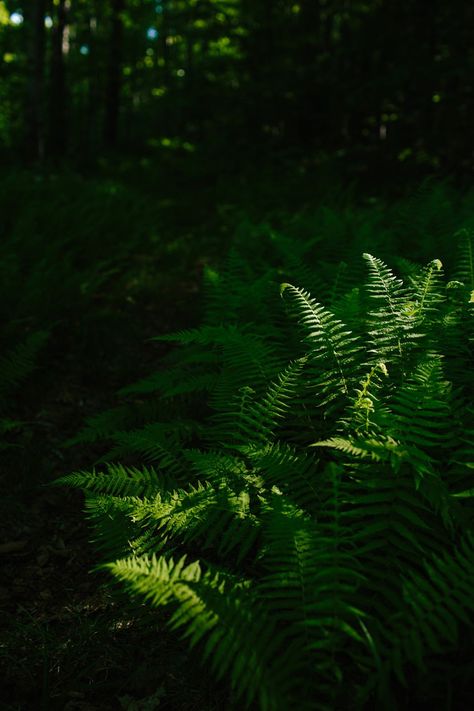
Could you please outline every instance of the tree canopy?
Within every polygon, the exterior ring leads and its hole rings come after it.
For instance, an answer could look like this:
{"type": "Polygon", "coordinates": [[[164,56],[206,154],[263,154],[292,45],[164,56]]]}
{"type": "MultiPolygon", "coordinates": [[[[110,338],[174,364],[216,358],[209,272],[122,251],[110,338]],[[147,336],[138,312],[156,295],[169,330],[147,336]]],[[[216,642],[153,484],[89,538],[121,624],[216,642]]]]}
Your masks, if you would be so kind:
{"type": "Polygon", "coordinates": [[[196,145],[211,144],[219,150],[252,151],[278,150],[290,155],[310,155],[323,151],[377,166],[388,161],[432,170],[467,171],[472,167],[473,145],[470,136],[474,59],[474,4],[463,1],[435,0],[427,6],[415,0],[401,3],[391,0],[117,0],[5,0],[0,3],[0,100],[0,147],[7,153],[21,148],[26,158],[60,157],[89,159],[118,148],[144,153],[162,145],[192,151],[196,145]]]}

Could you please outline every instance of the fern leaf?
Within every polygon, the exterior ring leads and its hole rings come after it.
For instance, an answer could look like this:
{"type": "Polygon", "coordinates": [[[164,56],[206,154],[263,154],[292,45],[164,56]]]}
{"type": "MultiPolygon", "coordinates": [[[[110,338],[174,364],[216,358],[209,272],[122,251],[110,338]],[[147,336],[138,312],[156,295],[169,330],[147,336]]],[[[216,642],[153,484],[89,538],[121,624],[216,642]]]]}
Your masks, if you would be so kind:
{"type": "Polygon", "coordinates": [[[160,484],[159,476],[153,468],[141,468],[125,467],[119,464],[112,464],[107,466],[106,471],[94,471],[89,472],[81,471],[64,476],[55,481],[53,485],[63,485],[82,489],[89,492],[98,493],[115,497],[127,497],[150,496],[159,488],[160,484]]]}
{"type": "Polygon", "coordinates": [[[281,295],[288,295],[301,324],[308,333],[306,340],[310,346],[309,357],[314,363],[319,372],[316,376],[316,385],[322,397],[322,406],[334,400],[348,395],[355,365],[357,360],[358,350],[357,339],[352,336],[350,331],[327,310],[310,297],[308,293],[297,287],[287,284],[281,284],[281,295]]]}
{"type": "Polygon", "coordinates": [[[258,697],[262,709],[269,711],[284,711],[289,692],[285,686],[288,682],[288,654],[281,654],[280,644],[281,636],[250,594],[247,585],[212,571],[204,572],[198,562],[186,564],[186,559],[182,558],[176,562],[163,556],[158,558],[145,556],[115,561],[106,566],[115,578],[123,582],[131,593],[147,600],[155,607],[172,605],[176,609],[169,622],[174,629],[183,629],[192,647],[203,642],[203,657],[219,677],[228,672],[236,698],[244,697],[247,703],[258,697]]]}
{"type": "Polygon", "coordinates": [[[36,359],[39,352],[44,346],[50,334],[45,331],[38,331],[30,335],[12,350],[1,357],[0,358],[0,398],[4,398],[9,391],[25,380],[37,365],[36,359]]]}
{"type": "Polygon", "coordinates": [[[467,534],[453,554],[445,553],[432,557],[425,562],[422,571],[412,574],[406,579],[403,590],[404,604],[403,612],[394,621],[395,627],[390,626],[390,636],[387,640],[392,665],[395,656],[401,652],[401,656],[424,669],[427,654],[446,654],[456,647],[460,626],[474,625],[474,600],[472,594],[474,583],[474,541],[471,534],[467,534]]]}
{"type": "Polygon", "coordinates": [[[363,254],[369,268],[369,280],[366,288],[370,299],[374,304],[374,308],[369,311],[369,334],[372,338],[373,344],[373,351],[376,358],[388,361],[393,358],[404,360],[408,344],[416,335],[413,331],[415,322],[413,308],[406,289],[403,284],[381,260],[369,254],[363,254]]]}
{"type": "Polygon", "coordinates": [[[464,284],[470,292],[474,291],[474,231],[464,228],[455,233],[455,239],[457,239],[458,250],[457,261],[454,278],[464,284]]]}

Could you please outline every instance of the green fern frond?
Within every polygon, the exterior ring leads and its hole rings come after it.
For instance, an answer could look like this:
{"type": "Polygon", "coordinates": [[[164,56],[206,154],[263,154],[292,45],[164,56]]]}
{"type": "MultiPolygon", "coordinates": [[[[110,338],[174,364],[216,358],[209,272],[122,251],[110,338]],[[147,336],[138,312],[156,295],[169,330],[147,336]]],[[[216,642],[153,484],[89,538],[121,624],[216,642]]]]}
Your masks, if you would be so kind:
{"type": "Polygon", "coordinates": [[[240,337],[241,333],[239,327],[235,325],[227,326],[205,326],[198,328],[178,331],[174,333],[157,336],[152,339],[161,342],[168,342],[177,343],[181,345],[197,344],[203,346],[225,346],[235,341],[235,339],[240,337]]]}
{"type": "Polygon", "coordinates": [[[249,461],[253,468],[253,473],[261,487],[269,491],[275,487],[284,493],[287,498],[306,510],[313,511],[319,510],[321,489],[321,483],[319,479],[319,462],[315,457],[281,441],[276,442],[262,446],[249,444],[236,447],[245,459],[249,461]]]}
{"type": "Polygon", "coordinates": [[[369,333],[372,339],[374,358],[386,360],[387,362],[394,358],[404,360],[408,346],[416,336],[414,332],[415,319],[414,314],[414,306],[402,281],[396,277],[383,261],[369,254],[363,254],[369,268],[369,279],[366,287],[370,302],[374,302],[368,313],[369,333]]]}
{"type": "Polygon", "coordinates": [[[182,447],[189,439],[199,431],[197,423],[191,421],[152,423],[141,429],[115,433],[111,438],[115,446],[99,461],[103,462],[115,461],[122,457],[132,454],[140,454],[149,462],[153,463],[159,469],[161,474],[165,472],[173,478],[179,479],[183,473],[183,462],[176,453],[180,446],[182,447]]]}
{"type": "Polygon", "coordinates": [[[274,437],[276,429],[283,419],[291,406],[291,402],[301,388],[299,378],[306,361],[302,358],[288,365],[268,387],[266,392],[260,400],[256,398],[251,388],[245,387],[241,389],[241,394],[235,402],[238,408],[232,405],[227,407],[225,411],[217,414],[215,418],[216,425],[212,435],[219,440],[235,441],[236,445],[245,442],[266,443],[274,437]]]}
{"type": "Polygon", "coordinates": [[[351,380],[354,376],[359,348],[356,340],[341,321],[337,320],[332,313],[318,303],[305,291],[289,284],[281,284],[281,295],[288,295],[291,304],[295,310],[300,323],[308,333],[305,340],[309,345],[308,357],[314,363],[317,370],[315,384],[321,397],[321,405],[326,405],[332,401],[348,395],[350,391],[351,380]]]}
{"type": "Polygon", "coordinates": [[[44,346],[49,336],[48,331],[38,331],[30,335],[22,342],[4,355],[0,357],[0,398],[4,398],[12,388],[14,388],[24,381],[37,366],[37,357],[39,352],[44,346]]]}
{"type": "Polygon", "coordinates": [[[457,242],[457,250],[458,248],[457,262],[453,278],[465,284],[470,292],[474,291],[474,230],[463,228],[454,235],[457,242]]]}
{"type": "Polygon", "coordinates": [[[403,596],[404,604],[401,612],[394,617],[393,622],[387,629],[386,643],[389,650],[389,662],[401,680],[405,681],[400,659],[408,660],[423,669],[430,654],[446,655],[450,651],[456,649],[460,628],[474,625],[474,599],[472,593],[474,586],[474,541],[471,533],[466,535],[455,551],[431,557],[425,561],[421,572],[408,576],[403,586],[403,596]]]}
{"type": "Polygon", "coordinates": [[[216,484],[223,481],[231,483],[245,481],[248,473],[248,469],[242,457],[233,455],[233,454],[210,450],[205,451],[192,449],[188,449],[183,452],[183,458],[190,463],[198,479],[203,480],[207,480],[216,484]]]}
{"type": "Polygon", "coordinates": [[[198,484],[186,490],[176,490],[169,494],[159,495],[153,500],[148,501],[135,515],[137,519],[144,520],[159,531],[164,540],[184,544],[198,540],[203,550],[214,549],[222,556],[237,549],[237,560],[243,558],[254,543],[259,529],[257,520],[250,509],[250,498],[248,492],[243,489],[235,491],[231,488],[222,484],[218,488],[208,484],[198,484]]]}
{"type": "MultiPolygon", "coordinates": [[[[246,435],[246,441],[251,441],[253,435],[266,443],[274,437],[275,430],[280,422],[284,419],[290,408],[292,400],[300,389],[299,377],[306,362],[306,358],[301,358],[287,366],[270,385],[263,399],[251,404],[249,411],[250,423],[244,423],[242,428],[246,435]],[[248,425],[253,423],[253,433],[248,430],[248,425]]],[[[237,422],[237,427],[241,424],[237,422]]]]}
{"type": "Polygon", "coordinates": [[[432,319],[434,314],[439,313],[440,307],[446,299],[445,290],[443,280],[443,268],[440,259],[435,259],[420,271],[410,276],[410,281],[413,289],[415,300],[414,309],[416,317],[421,321],[428,319],[432,319]]]}
{"type": "Polygon", "coordinates": [[[54,484],[83,489],[84,491],[116,497],[129,497],[150,496],[160,488],[160,477],[154,469],[143,467],[139,469],[132,467],[125,467],[119,464],[111,464],[106,467],[106,471],[97,471],[88,472],[82,471],[71,473],[56,480],[54,484]]]}
{"type": "Polygon", "coordinates": [[[121,581],[133,595],[138,595],[147,600],[155,607],[172,605],[176,609],[169,622],[174,629],[182,629],[191,646],[203,643],[203,659],[208,662],[219,678],[228,673],[236,698],[245,698],[247,704],[257,697],[262,711],[282,711],[287,708],[289,675],[291,655],[281,651],[281,632],[277,631],[253,597],[247,584],[212,571],[203,572],[199,562],[186,564],[186,559],[182,558],[176,562],[163,556],[157,558],[153,556],[119,560],[106,566],[115,578],[121,581]]]}
{"type": "Polygon", "coordinates": [[[414,459],[414,449],[423,451],[428,455],[432,452],[433,448],[446,447],[452,443],[452,426],[450,402],[451,390],[451,384],[444,379],[441,358],[433,353],[429,359],[420,363],[415,370],[413,374],[397,392],[393,400],[392,409],[395,416],[393,427],[398,436],[411,450],[411,455],[414,459]]]}
{"type": "Polygon", "coordinates": [[[329,439],[314,443],[310,446],[317,447],[328,447],[339,451],[347,455],[356,459],[370,459],[376,462],[381,462],[386,461],[390,462],[395,469],[399,467],[402,461],[408,461],[411,453],[397,441],[388,436],[382,437],[361,437],[363,438],[335,436],[329,439]]]}
{"type": "Polygon", "coordinates": [[[337,319],[343,321],[357,335],[363,335],[364,315],[362,305],[361,291],[359,287],[355,287],[332,303],[331,310],[337,319]]]}
{"type": "MultiPolygon", "coordinates": [[[[229,397],[234,394],[237,388],[251,383],[255,387],[261,386],[267,383],[269,377],[273,377],[280,367],[279,359],[275,356],[274,348],[259,335],[236,326],[210,326],[159,337],[158,340],[169,340],[177,342],[183,345],[192,344],[198,344],[203,347],[219,349],[223,354],[224,369],[217,380],[215,374],[203,374],[205,388],[212,387],[213,392],[211,401],[214,407],[219,408],[221,403],[227,402],[229,397]]],[[[172,396],[179,393],[183,383],[175,383],[172,389],[168,389],[167,396],[172,396]]],[[[187,387],[188,391],[193,388],[193,382],[190,378],[190,383],[187,387]]]]}
{"type": "Polygon", "coordinates": [[[134,514],[136,507],[143,504],[140,498],[124,496],[116,496],[88,493],[85,500],[85,513],[93,528],[92,544],[109,560],[116,557],[143,553],[146,548],[146,542],[149,537],[134,520],[134,514]]]}
{"type": "MultiPolygon", "coordinates": [[[[319,526],[300,509],[280,495],[274,494],[265,523],[264,534],[263,565],[269,571],[259,584],[259,594],[265,599],[270,610],[286,625],[295,625],[294,629],[287,629],[288,636],[301,634],[303,643],[302,655],[315,647],[313,630],[324,638],[324,626],[338,627],[338,616],[344,611],[352,617],[355,613],[363,616],[362,611],[357,611],[347,602],[364,580],[359,564],[350,551],[350,529],[343,532],[338,521],[331,520],[329,525],[319,526]],[[331,607],[335,616],[330,621],[331,607]],[[316,619],[320,610],[322,614],[321,620],[316,619]],[[303,646],[305,636],[307,647],[303,646]],[[299,597],[299,604],[294,601],[299,597]]],[[[352,636],[362,642],[361,636],[352,629],[352,636]]],[[[341,629],[348,631],[347,623],[343,623],[341,629]]]]}
{"type": "Polygon", "coordinates": [[[332,519],[330,525],[322,528],[279,495],[275,495],[270,509],[265,519],[263,561],[265,572],[258,586],[258,593],[273,619],[284,631],[287,646],[295,646],[294,663],[300,675],[308,674],[306,696],[310,709],[317,699],[329,707],[340,692],[340,687],[344,685],[346,670],[342,662],[344,652],[351,648],[358,657],[365,656],[365,641],[358,622],[367,615],[354,604],[356,592],[364,580],[359,564],[347,544],[350,536],[332,519]],[[333,660],[330,667],[325,663],[325,654],[333,660]]]}
{"type": "Polygon", "coordinates": [[[389,413],[388,408],[382,405],[377,395],[379,391],[383,386],[382,377],[388,378],[388,371],[386,365],[383,361],[378,361],[373,365],[365,376],[360,382],[359,386],[355,391],[355,396],[352,403],[349,407],[349,416],[346,420],[347,428],[357,434],[361,431],[367,433],[378,430],[386,423],[389,413]]]}
{"type": "Polygon", "coordinates": [[[135,395],[146,395],[158,393],[165,398],[170,398],[178,395],[211,390],[215,382],[216,376],[216,370],[211,370],[212,366],[216,366],[220,364],[219,354],[200,349],[198,354],[193,353],[193,358],[182,359],[188,362],[180,362],[179,366],[154,373],[154,374],[120,390],[118,394],[122,396],[135,395]],[[194,370],[186,377],[186,364],[192,365],[194,370]],[[199,373],[198,365],[205,367],[207,371],[199,373]]]}
{"type": "Polygon", "coordinates": [[[68,447],[78,444],[90,443],[110,439],[115,433],[138,427],[145,422],[158,421],[161,419],[163,412],[162,407],[157,400],[151,400],[140,404],[124,405],[120,406],[104,411],[97,415],[86,418],[84,427],[80,430],[78,434],[64,443],[64,446],[68,447]]]}

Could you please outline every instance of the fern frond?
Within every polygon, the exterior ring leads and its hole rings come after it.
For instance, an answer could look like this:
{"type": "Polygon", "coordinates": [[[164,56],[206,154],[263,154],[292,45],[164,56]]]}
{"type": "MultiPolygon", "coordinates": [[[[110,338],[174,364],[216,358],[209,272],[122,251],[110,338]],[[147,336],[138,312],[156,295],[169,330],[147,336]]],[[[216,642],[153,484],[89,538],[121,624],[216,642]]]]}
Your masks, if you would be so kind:
{"type": "Polygon", "coordinates": [[[349,407],[349,417],[345,420],[348,428],[357,434],[361,431],[367,433],[378,430],[386,423],[389,412],[386,406],[382,406],[377,396],[379,391],[383,387],[382,376],[388,379],[388,371],[384,361],[378,361],[373,365],[365,376],[360,382],[359,386],[355,391],[355,396],[352,403],[349,407]]]}
{"type": "Polygon", "coordinates": [[[450,403],[451,384],[445,380],[440,357],[432,354],[429,360],[423,361],[418,365],[413,374],[397,392],[394,398],[392,407],[395,417],[393,428],[397,437],[407,445],[410,450],[412,459],[422,463],[420,475],[428,471],[422,460],[427,458],[422,456],[416,457],[416,451],[423,452],[429,457],[434,448],[445,447],[452,443],[452,427],[450,403]]]}
{"type": "Polygon", "coordinates": [[[115,557],[141,553],[147,549],[146,542],[149,537],[134,520],[134,514],[136,507],[142,504],[141,499],[134,497],[105,495],[101,494],[87,493],[85,501],[85,513],[93,528],[92,544],[109,560],[115,557]]]}
{"type": "Polygon", "coordinates": [[[190,421],[181,421],[183,422],[153,423],[148,425],[141,429],[115,433],[111,438],[115,446],[99,461],[103,462],[115,461],[122,457],[132,454],[140,454],[149,462],[153,463],[159,469],[161,473],[165,472],[170,476],[177,479],[183,474],[183,463],[176,452],[181,447],[195,434],[200,430],[196,422],[190,421]]]}
{"type": "Polygon", "coordinates": [[[418,320],[422,322],[428,319],[432,320],[434,315],[440,312],[440,307],[446,299],[445,290],[443,280],[443,267],[440,259],[435,259],[420,271],[410,276],[410,281],[413,289],[415,300],[414,307],[414,313],[418,320]]]}
{"type": "Polygon", "coordinates": [[[114,497],[129,497],[150,496],[160,488],[160,477],[153,468],[143,468],[125,467],[119,464],[111,464],[106,467],[106,471],[96,471],[95,469],[90,472],[82,471],[71,473],[56,480],[53,485],[63,485],[75,488],[79,488],[92,493],[108,495],[114,497]]]}
{"type": "Polygon", "coordinates": [[[369,334],[372,339],[374,357],[388,362],[394,358],[400,360],[405,358],[407,348],[416,336],[413,330],[415,322],[413,307],[406,289],[402,281],[396,277],[383,261],[369,254],[363,254],[369,268],[369,280],[366,287],[370,302],[374,302],[374,307],[368,312],[369,320],[369,334]]]}
{"type": "Polygon", "coordinates": [[[400,659],[405,659],[423,669],[430,654],[445,654],[456,649],[460,628],[474,625],[474,599],[472,593],[474,586],[474,542],[472,534],[467,534],[454,552],[445,552],[427,559],[419,573],[413,573],[407,577],[403,586],[403,607],[401,612],[395,616],[392,623],[386,630],[387,635],[386,642],[389,652],[389,662],[401,680],[405,680],[400,659]]]}
{"type": "Polygon", "coordinates": [[[470,292],[474,292],[474,230],[463,228],[454,235],[457,242],[457,261],[454,274],[454,278],[464,284],[470,292]]]}
{"type": "Polygon", "coordinates": [[[272,439],[279,424],[283,420],[291,405],[291,401],[301,389],[299,377],[307,359],[302,358],[288,365],[268,387],[267,391],[261,399],[256,399],[248,388],[242,388],[237,410],[232,406],[225,411],[217,414],[215,418],[217,424],[213,435],[219,440],[226,439],[229,443],[234,439],[237,445],[246,442],[265,443],[272,439]]]}
{"type": "Polygon", "coordinates": [[[37,356],[39,352],[44,346],[49,336],[48,331],[38,331],[28,336],[25,340],[4,355],[0,357],[0,398],[4,398],[12,388],[16,387],[27,378],[37,365],[37,356]]]}
{"type": "Polygon", "coordinates": [[[287,645],[295,648],[295,665],[301,676],[308,674],[306,696],[311,709],[316,700],[330,708],[340,692],[346,673],[342,660],[345,651],[362,646],[354,655],[360,658],[366,654],[365,641],[358,622],[367,615],[354,604],[356,591],[365,580],[359,565],[348,544],[351,536],[341,526],[337,516],[321,527],[280,495],[275,495],[265,520],[263,565],[266,571],[258,586],[258,593],[273,618],[283,629],[287,645]],[[328,667],[324,658],[327,654],[333,663],[328,667]]]}
{"type": "Polygon", "coordinates": [[[158,558],[147,556],[116,561],[106,566],[115,578],[121,581],[133,595],[139,595],[155,607],[172,605],[176,609],[169,622],[174,629],[182,629],[191,646],[203,643],[203,658],[220,678],[228,673],[236,698],[245,698],[247,704],[257,697],[262,711],[284,711],[288,698],[288,688],[291,654],[281,652],[281,634],[267,617],[250,592],[248,584],[212,571],[203,572],[199,562],[187,564],[185,557],[176,562],[163,556],[158,558]]]}
{"type": "Polygon", "coordinates": [[[319,510],[320,498],[319,463],[317,459],[306,452],[280,441],[262,446],[249,444],[237,447],[238,451],[253,465],[253,475],[258,478],[260,485],[268,491],[275,487],[284,493],[287,498],[306,510],[313,511],[319,510]]]}
{"type": "Polygon", "coordinates": [[[355,287],[343,295],[331,304],[331,310],[338,320],[343,320],[355,335],[363,335],[364,315],[362,305],[361,291],[359,287],[355,287]]]}
{"type": "MultiPolygon", "coordinates": [[[[464,282],[445,287],[439,260],[420,270],[405,262],[407,287],[381,259],[364,254],[370,271],[365,291],[350,251],[340,244],[326,246],[320,232],[317,238],[321,295],[329,297],[333,283],[333,307],[328,310],[303,290],[284,282],[280,291],[295,319],[288,322],[266,297],[285,273],[304,271],[303,246],[297,245],[290,270],[280,258],[289,247],[266,225],[252,261],[234,254],[212,285],[206,326],[166,337],[183,345],[164,358],[163,371],[125,391],[127,397],[139,396],[122,419],[93,423],[88,434],[102,430],[115,447],[112,454],[154,461],[155,470],[113,467],[101,473],[74,473],[61,481],[86,490],[86,506],[111,571],[129,590],[154,606],[170,605],[173,623],[200,649],[218,676],[229,676],[237,698],[264,711],[359,709],[403,698],[398,684],[409,678],[419,697],[418,681],[410,678],[424,660],[434,674],[431,661],[445,652],[462,655],[460,624],[474,625],[474,604],[467,599],[474,585],[473,492],[473,433],[471,405],[472,309],[464,282]],[[347,268],[323,262],[332,249],[342,252],[347,268]],[[199,563],[169,557],[195,554],[203,553],[199,563]],[[269,254],[276,255],[276,265],[265,263],[269,254]],[[127,558],[110,563],[111,554],[127,558]]],[[[379,237],[376,218],[366,227],[356,224],[352,236],[368,244],[379,237]]],[[[347,218],[328,213],[326,224],[348,239],[347,218]]]]}
{"type": "MultiPolygon", "coordinates": [[[[174,369],[169,368],[165,371],[160,371],[147,378],[141,380],[134,384],[120,390],[118,395],[146,395],[155,393],[159,393],[162,398],[171,398],[180,395],[186,395],[198,392],[208,392],[212,390],[216,383],[217,375],[215,371],[199,373],[196,367],[192,373],[187,376],[185,368],[185,364],[182,363],[174,369]]],[[[211,353],[202,353],[201,365],[211,366],[220,362],[219,355],[211,353]],[[206,357],[209,355],[213,357],[206,357]]],[[[197,357],[193,358],[197,361],[197,357]]]]}
{"type": "Polygon", "coordinates": [[[231,488],[222,484],[218,489],[210,484],[198,484],[186,490],[176,490],[166,495],[159,495],[134,513],[137,519],[145,520],[156,529],[165,540],[185,544],[191,541],[199,541],[202,549],[215,549],[221,556],[237,549],[237,560],[243,558],[255,542],[259,529],[257,520],[250,509],[250,497],[245,489],[235,491],[231,488]]]}
{"type": "Polygon", "coordinates": [[[357,341],[347,329],[344,324],[336,319],[333,314],[318,303],[306,291],[288,284],[281,284],[281,294],[288,296],[301,324],[308,333],[305,340],[309,345],[308,357],[313,361],[316,369],[315,384],[321,397],[321,405],[326,405],[334,400],[348,396],[357,360],[359,348],[357,341]]]}
{"type": "Polygon", "coordinates": [[[349,437],[336,436],[314,443],[310,446],[317,447],[328,447],[339,451],[351,457],[363,459],[367,458],[377,462],[389,461],[394,468],[398,468],[403,460],[407,461],[411,454],[398,442],[389,436],[381,437],[349,437]]]}
{"type": "Polygon", "coordinates": [[[102,412],[97,415],[86,418],[84,427],[80,430],[78,434],[65,442],[64,446],[72,446],[78,444],[90,443],[109,439],[114,433],[139,426],[145,421],[152,421],[160,419],[161,411],[158,402],[154,400],[145,403],[141,403],[140,407],[131,405],[122,405],[102,412]]]}

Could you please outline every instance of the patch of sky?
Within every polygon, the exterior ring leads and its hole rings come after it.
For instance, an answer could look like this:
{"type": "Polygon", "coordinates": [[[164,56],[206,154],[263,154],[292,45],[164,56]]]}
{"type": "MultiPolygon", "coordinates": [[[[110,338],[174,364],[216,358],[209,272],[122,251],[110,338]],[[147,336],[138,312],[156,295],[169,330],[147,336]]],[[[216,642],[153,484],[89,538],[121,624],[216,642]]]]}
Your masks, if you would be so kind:
{"type": "Polygon", "coordinates": [[[157,29],[153,27],[149,27],[146,34],[148,39],[150,40],[154,40],[158,38],[159,34],[157,29]]]}
{"type": "Polygon", "coordinates": [[[22,14],[19,12],[13,12],[10,16],[10,21],[12,25],[18,26],[22,24],[24,19],[22,14]]]}

